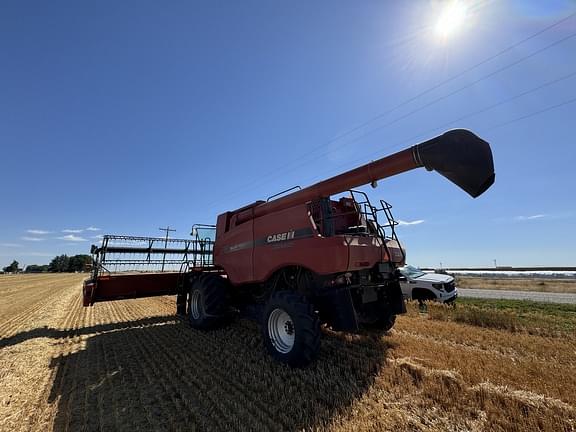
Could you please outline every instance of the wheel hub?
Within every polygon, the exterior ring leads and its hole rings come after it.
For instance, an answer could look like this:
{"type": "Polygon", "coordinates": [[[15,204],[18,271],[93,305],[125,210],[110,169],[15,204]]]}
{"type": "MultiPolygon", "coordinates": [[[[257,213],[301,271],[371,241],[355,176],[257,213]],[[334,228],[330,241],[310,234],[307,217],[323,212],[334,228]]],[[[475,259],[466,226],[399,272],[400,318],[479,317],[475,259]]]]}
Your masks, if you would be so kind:
{"type": "Polygon", "coordinates": [[[284,325],[285,332],[289,335],[293,335],[294,333],[294,327],[292,321],[286,321],[286,323],[284,325]]]}
{"type": "Polygon", "coordinates": [[[277,351],[283,354],[286,354],[291,351],[294,345],[295,337],[295,330],[293,322],[289,314],[281,309],[277,308],[271,312],[268,318],[268,334],[273,345],[277,351]]]}

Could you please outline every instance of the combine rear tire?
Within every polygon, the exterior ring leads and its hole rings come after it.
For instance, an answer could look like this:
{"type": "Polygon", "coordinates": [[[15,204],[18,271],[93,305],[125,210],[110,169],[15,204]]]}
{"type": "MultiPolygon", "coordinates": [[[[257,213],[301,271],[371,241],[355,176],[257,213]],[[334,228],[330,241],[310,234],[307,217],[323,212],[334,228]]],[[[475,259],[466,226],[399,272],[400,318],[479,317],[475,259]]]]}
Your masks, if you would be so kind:
{"type": "Polygon", "coordinates": [[[263,315],[262,329],[264,344],[272,357],[277,360],[293,367],[305,367],[315,359],[320,347],[320,321],[312,306],[304,296],[291,291],[279,291],[271,296],[265,308],[263,315]]]}
{"type": "Polygon", "coordinates": [[[392,329],[395,323],[396,315],[388,313],[384,313],[376,318],[374,318],[361,321],[361,323],[365,328],[369,328],[381,330],[386,332],[392,329]]]}
{"type": "Polygon", "coordinates": [[[226,280],[218,275],[209,274],[205,274],[198,277],[193,283],[190,289],[188,299],[188,318],[191,327],[199,329],[210,329],[219,326],[223,322],[226,317],[227,311],[227,288],[228,284],[226,280]]]}
{"type": "Polygon", "coordinates": [[[391,309],[390,305],[386,302],[381,300],[361,305],[357,310],[357,319],[360,325],[365,328],[387,331],[391,330],[395,323],[396,316],[391,309]]]}

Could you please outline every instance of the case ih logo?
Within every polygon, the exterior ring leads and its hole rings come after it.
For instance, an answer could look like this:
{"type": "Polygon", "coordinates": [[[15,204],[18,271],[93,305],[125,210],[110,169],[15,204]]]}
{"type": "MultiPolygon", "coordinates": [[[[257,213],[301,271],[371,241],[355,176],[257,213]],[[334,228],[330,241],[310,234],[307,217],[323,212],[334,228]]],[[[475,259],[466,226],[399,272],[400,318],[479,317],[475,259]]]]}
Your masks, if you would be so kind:
{"type": "Polygon", "coordinates": [[[269,243],[283,241],[294,239],[295,235],[295,230],[291,230],[287,232],[270,235],[267,237],[266,242],[269,243]]]}

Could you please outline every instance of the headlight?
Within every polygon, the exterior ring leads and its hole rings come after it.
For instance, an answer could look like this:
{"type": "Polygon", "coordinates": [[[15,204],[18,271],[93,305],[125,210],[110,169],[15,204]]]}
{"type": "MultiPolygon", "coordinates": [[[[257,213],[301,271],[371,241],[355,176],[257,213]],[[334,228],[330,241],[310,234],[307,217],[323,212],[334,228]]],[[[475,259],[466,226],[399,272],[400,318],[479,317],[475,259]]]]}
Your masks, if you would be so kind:
{"type": "Polygon", "coordinates": [[[439,290],[442,290],[443,286],[443,284],[439,283],[434,283],[433,282],[432,287],[439,290]]]}

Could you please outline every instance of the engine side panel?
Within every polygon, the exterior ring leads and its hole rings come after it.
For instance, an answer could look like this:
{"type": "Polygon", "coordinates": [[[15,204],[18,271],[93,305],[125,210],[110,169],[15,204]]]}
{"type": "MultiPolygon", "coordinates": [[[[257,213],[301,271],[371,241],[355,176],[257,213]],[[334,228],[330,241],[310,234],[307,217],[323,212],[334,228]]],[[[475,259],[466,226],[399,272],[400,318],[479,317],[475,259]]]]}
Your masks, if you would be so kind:
{"type": "Polygon", "coordinates": [[[288,266],[301,266],[321,275],[325,275],[374,267],[375,263],[388,261],[388,257],[379,239],[372,236],[335,235],[327,237],[321,236],[311,215],[307,204],[302,204],[270,214],[236,225],[235,217],[232,217],[229,230],[224,233],[218,233],[214,256],[215,264],[223,268],[233,284],[264,282],[278,269],[288,266]]]}
{"type": "Polygon", "coordinates": [[[254,227],[255,242],[254,257],[255,266],[254,271],[254,277],[256,281],[264,281],[280,268],[287,266],[301,266],[309,269],[318,274],[328,274],[346,270],[348,266],[348,247],[343,237],[333,237],[325,238],[320,236],[309,214],[307,205],[303,204],[268,215],[256,219],[254,227]]]}

